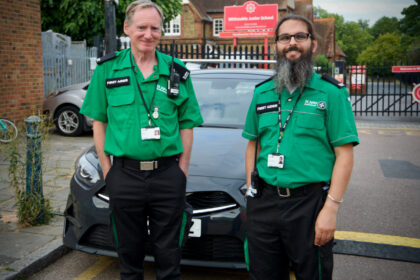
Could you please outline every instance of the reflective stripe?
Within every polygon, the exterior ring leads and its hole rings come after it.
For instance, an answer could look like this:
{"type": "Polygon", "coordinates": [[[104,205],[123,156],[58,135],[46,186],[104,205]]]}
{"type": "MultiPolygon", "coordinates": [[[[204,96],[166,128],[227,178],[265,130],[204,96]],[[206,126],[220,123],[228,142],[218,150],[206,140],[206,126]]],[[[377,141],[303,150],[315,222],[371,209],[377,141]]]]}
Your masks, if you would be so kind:
{"type": "Polygon", "coordinates": [[[184,210],[183,215],[182,222],[180,230],[179,241],[179,247],[183,246],[182,245],[185,234],[185,230],[187,221],[187,212],[185,211],[184,210]]]}
{"type": "Polygon", "coordinates": [[[117,248],[119,247],[119,243],[117,231],[115,220],[113,213],[111,213],[111,220],[112,226],[115,242],[117,248]]]}
{"type": "Polygon", "coordinates": [[[247,233],[245,233],[244,246],[244,254],[246,266],[248,273],[250,269],[249,268],[249,253],[248,244],[247,233]]]}
{"type": "Polygon", "coordinates": [[[318,254],[318,272],[319,278],[317,279],[322,280],[322,267],[321,262],[320,251],[320,247],[316,248],[319,250],[317,250],[318,254]]]}

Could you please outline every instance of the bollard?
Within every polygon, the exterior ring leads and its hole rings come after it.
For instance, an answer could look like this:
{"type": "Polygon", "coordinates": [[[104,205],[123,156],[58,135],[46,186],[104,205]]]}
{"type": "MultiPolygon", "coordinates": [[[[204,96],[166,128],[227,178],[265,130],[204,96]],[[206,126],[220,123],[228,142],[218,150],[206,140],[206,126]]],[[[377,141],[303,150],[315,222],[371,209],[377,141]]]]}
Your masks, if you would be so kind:
{"type": "Polygon", "coordinates": [[[30,116],[24,121],[27,126],[27,147],[26,170],[26,191],[28,195],[38,194],[42,197],[41,208],[41,212],[37,218],[37,220],[43,220],[44,212],[43,194],[42,183],[42,161],[41,140],[40,125],[42,121],[38,116],[30,116]]]}

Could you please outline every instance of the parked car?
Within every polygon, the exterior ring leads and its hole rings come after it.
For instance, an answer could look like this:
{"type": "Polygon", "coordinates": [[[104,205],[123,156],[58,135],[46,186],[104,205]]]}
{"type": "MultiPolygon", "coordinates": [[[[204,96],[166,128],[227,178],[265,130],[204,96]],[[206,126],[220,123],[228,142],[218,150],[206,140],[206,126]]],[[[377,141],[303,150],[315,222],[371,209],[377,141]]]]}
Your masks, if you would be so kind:
{"type": "Polygon", "coordinates": [[[54,122],[60,134],[67,136],[77,136],[86,131],[90,130],[92,126],[93,120],[79,113],[81,107],[89,85],[89,81],[84,83],[76,84],[71,86],[59,89],[50,93],[44,101],[43,106],[43,112],[49,115],[54,122]]]}
{"type": "MultiPolygon", "coordinates": [[[[182,252],[182,264],[217,267],[245,268],[244,259],[243,242],[245,234],[244,222],[245,218],[245,204],[244,195],[246,187],[244,160],[247,141],[241,137],[242,130],[255,85],[274,74],[267,70],[213,69],[215,70],[198,70],[190,73],[204,120],[204,124],[194,130],[194,141],[187,183],[187,200],[193,207],[193,221],[188,240],[182,252]]],[[[108,195],[97,154],[92,146],[77,159],[75,166],[75,171],[70,184],[71,188],[66,207],[63,243],[70,248],[100,255],[117,256],[112,246],[111,235],[108,226],[108,195]]]]}

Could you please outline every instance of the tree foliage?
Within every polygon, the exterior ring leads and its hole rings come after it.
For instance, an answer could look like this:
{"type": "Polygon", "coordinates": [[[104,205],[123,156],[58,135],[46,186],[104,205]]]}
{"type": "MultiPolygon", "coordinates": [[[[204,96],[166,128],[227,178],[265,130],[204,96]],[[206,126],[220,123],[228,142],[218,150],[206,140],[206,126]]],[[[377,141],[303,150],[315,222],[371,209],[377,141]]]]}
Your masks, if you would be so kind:
{"type": "MultiPolygon", "coordinates": [[[[104,36],[105,27],[104,10],[104,0],[96,0],[92,1],[80,0],[41,0],[41,13],[42,31],[50,30],[70,36],[75,41],[87,40],[88,44],[91,44],[93,36],[97,35],[104,36]]],[[[181,12],[182,4],[182,0],[151,0],[161,6],[165,16],[165,21],[169,21],[181,12]]],[[[125,10],[132,0],[118,0],[119,4],[115,7],[117,35],[123,35],[123,24],[125,17],[125,10]]]]}
{"type": "Polygon", "coordinates": [[[400,30],[404,33],[410,36],[416,37],[420,37],[420,0],[416,0],[416,5],[412,5],[406,8],[405,7],[401,13],[405,16],[400,20],[400,30]]]}
{"type": "Polygon", "coordinates": [[[345,22],[343,16],[334,13],[330,13],[323,9],[318,7],[319,8],[315,8],[315,13],[319,18],[335,17],[335,28],[336,42],[347,56],[347,62],[351,63],[355,63],[357,59],[358,54],[368,46],[373,40],[373,36],[369,32],[367,26],[367,21],[359,20],[359,22],[345,22]]]}
{"type": "Polygon", "coordinates": [[[395,33],[387,33],[382,35],[381,35],[370,45],[366,49],[362,51],[358,57],[357,61],[359,64],[363,64],[367,63],[372,64],[383,64],[393,62],[399,62],[405,59],[405,47],[401,45],[402,35],[395,33]]]}
{"type": "Polygon", "coordinates": [[[397,18],[395,17],[390,18],[384,16],[375,22],[375,24],[370,29],[370,33],[375,39],[382,35],[386,33],[400,33],[399,28],[399,22],[397,18]]]}

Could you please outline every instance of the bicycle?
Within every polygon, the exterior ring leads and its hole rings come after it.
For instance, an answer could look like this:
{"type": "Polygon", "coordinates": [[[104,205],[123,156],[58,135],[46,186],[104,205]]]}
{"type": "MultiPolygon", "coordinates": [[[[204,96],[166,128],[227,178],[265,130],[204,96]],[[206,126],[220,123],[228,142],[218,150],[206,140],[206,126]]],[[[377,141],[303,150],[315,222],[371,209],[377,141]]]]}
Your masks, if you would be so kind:
{"type": "Polygon", "coordinates": [[[0,142],[3,143],[8,143],[12,141],[16,138],[18,134],[18,130],[15,124],[10,120],[2,118],[0,118],[0,142]]]}

